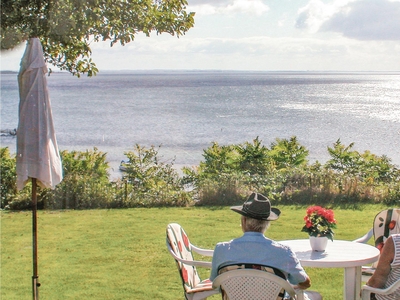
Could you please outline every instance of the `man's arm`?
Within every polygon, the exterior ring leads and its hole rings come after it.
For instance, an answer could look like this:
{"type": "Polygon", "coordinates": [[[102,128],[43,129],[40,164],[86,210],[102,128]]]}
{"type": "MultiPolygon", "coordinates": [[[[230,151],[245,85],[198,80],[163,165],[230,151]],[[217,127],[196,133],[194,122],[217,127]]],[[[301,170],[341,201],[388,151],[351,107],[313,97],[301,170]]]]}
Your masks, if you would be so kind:
{"type": "Polygon", "coordinates": [[[311,285],[311,280],[301,265],[301,264],[295,253],[289,248],[288,247],[290,257],[291,257],[289,265],[291,267],[287,270],[288,274],[288,279],[290,283],[295,287],[293,288],[304,289],[302,290],[309,288],[311,285]]]}
{"type": "Polygon", "coordinates": [[[383,288],[386,282],[391,269],[391,263],[393,262],[395,250],[394,249],[394,243],[391,235],[386,241],[382,249],[377,267],[372,277],[368,280],[367,285],[372,287],[379,288],[383,288]]]}

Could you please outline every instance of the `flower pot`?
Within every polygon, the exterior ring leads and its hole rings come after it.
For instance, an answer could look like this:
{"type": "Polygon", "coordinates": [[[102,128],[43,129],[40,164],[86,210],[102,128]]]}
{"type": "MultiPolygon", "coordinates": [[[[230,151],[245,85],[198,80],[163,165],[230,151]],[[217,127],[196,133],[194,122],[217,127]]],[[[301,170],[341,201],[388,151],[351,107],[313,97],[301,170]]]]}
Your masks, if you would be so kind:
{"type": "Polygon", "coordinates": [[[314,251],[321,252],[325,251],[326,247],[327,247],[328,239],[327,237],[321,237],[309,236],[310,246],[311,244],[311,249],[314,251]]]}

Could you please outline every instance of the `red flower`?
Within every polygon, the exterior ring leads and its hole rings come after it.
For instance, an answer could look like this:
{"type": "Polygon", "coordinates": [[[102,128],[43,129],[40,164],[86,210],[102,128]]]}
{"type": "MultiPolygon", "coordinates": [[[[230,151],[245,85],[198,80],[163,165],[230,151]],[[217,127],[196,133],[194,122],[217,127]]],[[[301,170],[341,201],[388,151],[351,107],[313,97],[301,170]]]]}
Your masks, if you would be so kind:
{"type": "Polygon", "coordinates": [[[392,230],[394,229],[396,225],[396,221],[394,220],[393,220],[389,223],[388,227],[391,231],[392,230]]]}
{"type": "Polygon", "coordinates": [[[305,226],[308,228],[312,227],[313,225],[313,224],[310,220],[306,220],[306,222],[305,226]]]}

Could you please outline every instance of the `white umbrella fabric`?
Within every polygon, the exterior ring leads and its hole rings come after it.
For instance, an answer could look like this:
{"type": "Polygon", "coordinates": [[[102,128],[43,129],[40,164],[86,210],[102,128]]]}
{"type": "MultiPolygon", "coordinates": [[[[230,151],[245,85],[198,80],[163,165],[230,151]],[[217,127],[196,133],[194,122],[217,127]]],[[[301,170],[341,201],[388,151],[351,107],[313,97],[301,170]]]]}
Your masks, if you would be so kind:
{"type": "Polygon", "coordinates": [[[44,60],[43,51],[39,38],[31,38],[28,42],[25,52],[21,61],[21,65],[18,77],[20,99],[19,108],[19,122],[17,132],[17,155],[16,159],[17,189],[21,190],[31,178],[32,180],[32,207],[33,253],[33,274],[32,279],[33,299],[38,299],[38,285],[39,287],[37,268],[37,198],[36,189],[37,185],[41,187],[54,189],[56,185],[62,181],[62,165],[53,124],[51,108],[46,77],[48,71],[44,60]]]}

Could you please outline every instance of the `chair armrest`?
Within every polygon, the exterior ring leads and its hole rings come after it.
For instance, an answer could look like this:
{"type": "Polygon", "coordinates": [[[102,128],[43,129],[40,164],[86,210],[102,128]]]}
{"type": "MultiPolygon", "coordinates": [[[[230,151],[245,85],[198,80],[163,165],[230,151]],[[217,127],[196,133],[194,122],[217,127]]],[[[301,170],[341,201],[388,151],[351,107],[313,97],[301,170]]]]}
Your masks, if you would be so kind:
{"type": "Polygon", "coordinates": [[[365,288],[366,287],[368,286],[364,285],[363,287],[362,285],[361,295],[361,299],[364,300],[370,300],[371,294],[372,293],[374,292],[370,290],[365,288]]]}
{"type": "Polygon", "coordinates": [[[357,239],[353,240],[353,242],[363,243],[367,243],[369,240],[373,235],[373,229],[371,228],[365,235],[357,239]]]}
{"type": "Polygon", "coordinates": [[[366,275],[371,276],[373,275],[376,269],[377,268],[365,266],[362,266],[362,275],[366,275]]]}
{"type": "Polygon", "coordinates": [[[177,256],[176,255],[167,241],[167,247],[169,252],[174,258],[176,260],[182,263],[189,265],[202,267],[207,268],[211,268],[213,263],[205,261],[187,260],[181,258],[177,256]]]}
{"type": "Polygon", "coordinates": [[[364,285],[362,287],[362,299],[370,299],[370,294],[373,293],[381,295],[386,295],[390,294],[394,292],[399,288],[400,288],[400,279],[393,284],[387,288],[385,289],[375,288],[370,286],[364,285]]]}
{"type": "Polygon", "coordinates": [[[296,300],[304,300],[304,291],[301,289],[294,289],[295,291],[296,296],[296,300]]]}
{"type": "Polygon", "coordinates": [[[200,248],[195,246],[192,243],[191,246],[192,250],[201,255],[211,257],[213,256],[214,250],[200,248]]]}

